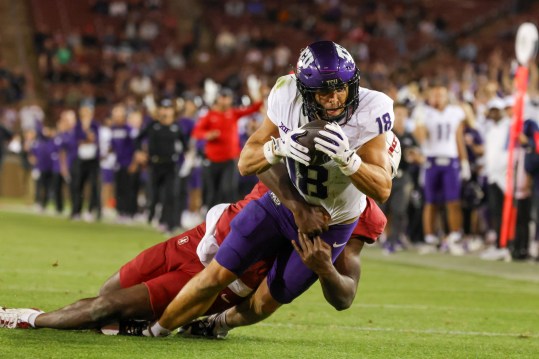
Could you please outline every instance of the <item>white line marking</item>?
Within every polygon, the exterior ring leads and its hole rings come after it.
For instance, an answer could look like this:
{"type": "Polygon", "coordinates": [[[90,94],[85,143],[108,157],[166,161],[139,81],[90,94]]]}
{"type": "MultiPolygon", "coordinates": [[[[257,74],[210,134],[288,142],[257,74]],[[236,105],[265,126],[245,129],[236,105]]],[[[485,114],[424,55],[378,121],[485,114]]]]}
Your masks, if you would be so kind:
{"type": "MultiPolygon", "coordinates": [[[[422,330],[418,329],[404,329],[394,328],[372,327],[350,326],[343,326],[331,325],[331,329],[348,330],[352,330],[370,332],[388,332],[401,333],[424,334],[446,335],[467,336],[499,337],[511,337],[534,338],[539,338],[539,333],[531,333],[527,332],[521,333],[513,333],[509,332],[507,333],[493,332],[471,331],[442,330],[436,329],[426,329],[422,330]]],[[[278,323],[259,323],[260,326],[273,327],[281,327],[305,329],[313,326],[312,324],[306,325],[299,325],[290,323],[286,324],[278,323]]]]}
{"type": "MultiPolygon", "coordinates": [[[[436,311],[459,311],[484,312],[488,312],[492,311],[498,313],[527,313],[534,314],[539,316],[539,308],[535,309],[524,309],[502,308],[465,307],[459,306],[443,306],[421,305],[381,304],[363,303],[356,303],[358,304],[353,304],[351,308],[359,309],[364,308],[391,309],[399,310],[403,309],[407,310],[436,311]]],[[[329,304],[325,302],[309,302],[305,305],[320,307],[329,307],[329,304]]]]}

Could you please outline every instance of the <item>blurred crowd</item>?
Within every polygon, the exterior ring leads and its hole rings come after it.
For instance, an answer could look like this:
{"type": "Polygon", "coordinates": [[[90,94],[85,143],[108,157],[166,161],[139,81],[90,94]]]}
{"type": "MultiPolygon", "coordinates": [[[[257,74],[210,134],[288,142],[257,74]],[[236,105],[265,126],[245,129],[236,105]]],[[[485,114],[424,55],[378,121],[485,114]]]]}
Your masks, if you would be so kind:
{"type": "Polygon", "coordinates": [[[261,88],[257,87],[256,100],[249,106],[236,107],[237,96],[228,88],[214,86],[211,106],[206,106],[200,97],[189,94],[176,98],[147,96],[142,103],[117,102],[113,105],[108,116],[100,120],[96,118],[93,106],[83,102],[77,109],[63,109],[53,125],[44,121],[45,115],[38,107],[28,121],[24,121],[24,107],[19,114],[21,131],[15,134],[9,131],[13,126],[0,126],[9,151],[20,154],[24,168],[30,173],[34,183],[36,208],[41,212],[52,210],[59,215],[68,215],[71,220],[97,221],[104,216],[112,218],[119,223],[128,224],[134,221],[146,221],[168,235],[181,227],[188,228],[201,222],[207,209],[215,204],[235,201],[250,191],[257,179],[248,177],[240,178],[236,165],[241,146],[262,120],[261,88]]]}
{"type": "Polygon", "coordinates": [[[71,4],[78,11],[67,14],[75,25],[61,29],[46,21],[46,9],[37,1],[35,20],[35,45],[38,67],[46,95],[40,102],[24,96],[25,77],[17,71],[0,71],[1,107],[0,146],[9,144],[8,151],[20,154],[24,167],[35,181],[35,201],[39,209],[90,221],[108,216],[121,223],[148,222],[167,234],[202,221],[205,211],[215,203],[235,201],[249,191],[256,179],[240,177],[235,165],[242,145],[264,118],[264,100],[277,77],[292,71],[301,47],[320,38],[337,41],[352,53],[361,72],[360,85],[387,93],[395,102],[395,130],[404,148],[403,159],[390,201],[382,206],[390,221],[382,242],[387,254],[419,244],[424,252],[439,250],[458,255],[481,250],[483,259],[526,259],[535,254],[538,187],[534,168],[522,166],[535,143],[534,128],[537,84],[536,65],[532,64],[525,116],[529,121],[519,143],[518,200],[519,229],[508,250],[500,246],[500,194],[505,191],[503,158],[507,157],[506,139],[514,105],[514,72],[512,41],[518,22],[539,12],[537,5],[524,10],[520,1],[507,1],[495,8],[489,0],[472,2],[477,11],[463,11],[455,1],[446,6],[418,0],[397,1],[314,1],[305,16],[305,1],[208,0],[193,2],[187,27],[173,14],[171,2],[156,0],[93,0],[71,4]],[[433,80],[442,85],[449,106],[459,107],[464,119],[463,127],[450,136],[465,145],[470,172],[460,177],[460,203],[425,209],[424,172],[429,162],[429,142],[420,129],[430,108],[442,112],[447,104],[434,95],[433,80]],[[491,33],[487,25],[478,38],[469,32],[488,10],[510,11],[491,33]],[[437,58],[424,57],[426,48],[437,48],[437,58]]]}

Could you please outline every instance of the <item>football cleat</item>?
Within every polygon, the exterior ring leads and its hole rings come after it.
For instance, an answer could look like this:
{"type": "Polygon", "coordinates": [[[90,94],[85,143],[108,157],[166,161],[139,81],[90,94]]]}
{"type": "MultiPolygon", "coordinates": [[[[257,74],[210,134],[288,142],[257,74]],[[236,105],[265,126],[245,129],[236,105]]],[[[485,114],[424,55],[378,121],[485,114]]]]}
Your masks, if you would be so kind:
{"type": "Polygon", "coordinates": [[[143,336],[143,330],[148,328],[151,322],[146,320],[121,320],[119,327],[119,335],[130,336],[143,336]]]}
{"type": "Polygon", "coordinates": [[[29,322],[29,319],[32,314],[40,314],[44,312],[36,309],[26,308],[10,308],[0,307],[0,328],[15,329],[25,329],[32,328],[29,322]]]}
{"type": "Polygon", "coordinates": [[[100,328],[101,333],[105,335],[111,335],[134,336],[143,336],[143,330],[147,329],[151,322],[146,320],[127,319],[129,320],[122,320],[119,322],[111,323],[107,325],[100,328]]]}
{"type": "Polygon", "coordinates": [[[215,318],[219,315],[217,314],[212,315],[195,321],[189,324],[182,327],[178,330],[178,335],[186,337],[202,337],[210,339],[225,339],[229,331],[217,325],[215,318]]]}

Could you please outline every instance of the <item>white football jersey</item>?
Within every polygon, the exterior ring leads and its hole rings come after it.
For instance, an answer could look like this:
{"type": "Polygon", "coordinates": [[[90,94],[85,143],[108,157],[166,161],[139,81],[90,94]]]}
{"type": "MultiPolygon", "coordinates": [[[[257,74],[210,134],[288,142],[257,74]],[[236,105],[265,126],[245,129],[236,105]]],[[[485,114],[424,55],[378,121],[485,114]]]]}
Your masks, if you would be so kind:
{"type": "Polygon", "coordinates": [[[428,132],[428,137],[422,145],[422,149],[425,156],[430,157],[447,157],[454,158],[458,157],[458,149],[456,137],[458,126],[465,118],[465,114],[461,107],[456,105],[447,105],[443,111],[440,111],[427,105],[424,110],[424,123],[428,132]]]}
{"type": "MultiPolygon", "coordinates": [[[[306,166],[288,159],[287,166],[290,178],[298,190],[308,203],[324,207],[331,216],[331,224],[345,223],[358,217],[366,206],[366,196],[354,186],[350,178],[342,173],[335,161],[330,161],[321,166],[306,166]]],[[[350,119],[345,125],[341,126],[349,141],[350,148],[356,150],[375,137],[392,129],[394,120],[393,107],[393,101],[383,93],[367,89],[359,88],[359,106],[350,119]]],[[[302,109],[303,100],[296,87],[296,78],[294,74],[279,77],[268,98],[268,116],[275,125],[279,127],[280,136],[300,127],[308,122],[308,118],[303,114],[302,109]]]]}

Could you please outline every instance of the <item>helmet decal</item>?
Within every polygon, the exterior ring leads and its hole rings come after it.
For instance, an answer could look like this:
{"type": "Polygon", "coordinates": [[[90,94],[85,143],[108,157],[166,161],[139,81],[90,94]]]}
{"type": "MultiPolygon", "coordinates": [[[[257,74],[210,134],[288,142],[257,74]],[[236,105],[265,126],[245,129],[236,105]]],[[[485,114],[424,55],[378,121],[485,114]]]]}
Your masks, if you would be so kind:
{"type": "Polygon", "coordinates": [[[314,61],[314,57],[310,49],[308,47],[303,49],[301,53],[297,64],[297,68],[299,69],[303,69],[309,67],[314,61]]]}

